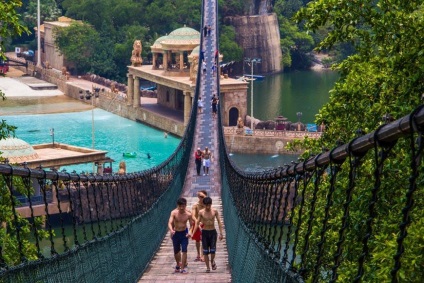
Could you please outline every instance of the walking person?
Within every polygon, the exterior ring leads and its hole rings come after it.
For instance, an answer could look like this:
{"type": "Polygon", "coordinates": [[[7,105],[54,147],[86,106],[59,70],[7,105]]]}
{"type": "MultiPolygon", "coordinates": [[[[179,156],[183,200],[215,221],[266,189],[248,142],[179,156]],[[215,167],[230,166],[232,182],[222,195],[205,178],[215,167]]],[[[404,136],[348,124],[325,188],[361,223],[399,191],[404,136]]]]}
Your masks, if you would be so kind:
{"type": "Polygon", "coordinates": [[[217,65],[215,61],[214,64],[212,66],[212,73],[214,76],[217,70],[217,65]]]}
{"type": "Polygon", "coordinates": [[[204,33],[204,36],[205,38],[208,34],[208,27],[205,25],[203,29],[204,33]]]}
{"type": "Polygon", "coordinates": [[[177,209],[172,210],[168,223],[168,228],[170,232],[173,244],[174,253],[174,257],[176,262],[175,273],[179,272],[183,274],[188,272],[184,269],[187,265],[187,250],[189,238],[192,236],[191,233],[192,229],[187,230],[187,222],[191,223],[195,223],[196,220],[192,216],[191,212],[186,210],[187,204],[187,200],[184,198],[179,198],[177,201],[177,209]]]}
{"type": "Polygon", "coordinates": [[[203,223],[202,236],[202,246],[205,264],[206,264],[206,272],[209,273],[210,271],[210,267],[212,267],[212,270],[216,270],[217,266],[215,260],[217,236],[218,236],[215,226],[215,218],[218,224],[219,230],[219,240],[221,241],[223,238],[223,228],[221,220],[219,216],[219,212],[214,208],[212,208],[212,199],[209,197],[204,197],[203,202],[205,208],[199,211],[199,216],[194,231],[195,233],[198,228],[199,223],[203,223]],[[208,258],[210,253],[210,259],[208,258]]]}
{"type": "Polygon", "coordinates": [[[202,163],[202,152],[200,148],[197,148],[196,152],[195,153],[195,160],[197,175],[200,176],[200,174],[202,163]]]}
{"type": "Polygon", "coordinates": [[[212,157],[212,155],[211,151],[209,151],[208,147],[205,147],[205,149],[202,154],[203,162],[203,172],[204,172],[203,176],[208,175],[209,175],[209,170],[212,157]]]}
{"type": "MultiPolygon", "coordinates": [[[[192,231],[192,240],[195,240],[195,243],[197,252],[197,256],[195,260],[195,261],[199,261],[204,262],[203,255],[203,253],[201,253],[200,242],[201,244],[201,231],[203,227],[203,223],[199,223],[198,225],[198,229],[196,231],[192,231]]],[[[207,197],[207,191],[205,190],[200,190],[197,192],[198,202],[193,205],[192,208],[192,214],[193,216],[196,220],[198,223],[199,211],[205,208],[203,201],[204,198],[207,197]]],[[[193,230],[195,229],[195,225],[193,225],[193,230]]]]}
{"type": "Polygon", "coordinates": [[[198,114],[201,114],[202,112],[202,110],[204,106],[203,101],[199,95],[198,104],[198,114]]]}
{"type": "Polygon", "coordinates": [[[212,102],[212,117],[215,118],[216,118],[218,103],[218,98],[214,95],[216,94],[214,94],[211,100],[212,102]]]}
{"type": "Polygon", "coordinates": [[[202,66],[203,74],[206,74],[207,68],[206,62],[204,61],[202,61],[202,66]]]}
{"type": "Polygon", "coordinates": [[[212,31],[211,25],[208,25],[207,30],[207,35],[210,36],[211,34],[211,29],[212,31]]]}
{"type": "Polygon", "coordinates": [[[205,61],[204,60],[204,51],[202,50],[200,51],[199,62],[205,61]]]}

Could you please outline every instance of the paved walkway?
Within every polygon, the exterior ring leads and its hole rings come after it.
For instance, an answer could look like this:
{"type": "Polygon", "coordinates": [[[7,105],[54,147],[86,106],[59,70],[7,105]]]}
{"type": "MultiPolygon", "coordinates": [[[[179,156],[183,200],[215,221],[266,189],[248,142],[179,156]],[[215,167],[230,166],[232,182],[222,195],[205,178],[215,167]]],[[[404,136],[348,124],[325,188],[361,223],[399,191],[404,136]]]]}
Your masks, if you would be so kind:
{"type": "MultiPolygon", "coordinates": [[[[189,209],[198,199],[196,196],[198,190],[206,190],[208,194],[213,200],[213,207],[217,208],[220,212],[221,220],[224,226],[225,232],[225,223],[223,222],[221,202],[221,180],[220,168],[218,165],[218,157],[219,147],[217,132],[217,119],[212,118],[211,99],[213,94],[217,93],[217,85],[216,76],[213,75],[212,69],[216,47],[216,37],[213,29],[211,35],[204,38],[205,61],[207,64],[207,73],[202,75],[200,95],[205,103],[203,114],[198,114],[195,139],[188,170],[182,195],[187,198],[189,209]],[[200,176],[197,176],[194,159],[194,152],[199,146],[203,151],[206,146],[211,150],[213,156],[209,175],[203,176],[203,171],[200,176]]],[[[224,231],[224,241],[217,241],[217,251],[215,260],[217,265],[217,270],[213,270],[209,273],[206,273],[206,263],[193,261],[197,255],[196,249],[194,241],[190,241],[188,249],[188,261],[187,274],[174,273],[175,261],[173,255],[172,241],[168,233],[163,242],[159,251],[156,255],[139,281],[152,283],[179,282],[217,282],[215,283],[231,282],[231,277],[224,231]]],[[[216,4],[214,0],[206,1],[205,14],[205,23],[215,27],[216,11],[216,4]]]]}

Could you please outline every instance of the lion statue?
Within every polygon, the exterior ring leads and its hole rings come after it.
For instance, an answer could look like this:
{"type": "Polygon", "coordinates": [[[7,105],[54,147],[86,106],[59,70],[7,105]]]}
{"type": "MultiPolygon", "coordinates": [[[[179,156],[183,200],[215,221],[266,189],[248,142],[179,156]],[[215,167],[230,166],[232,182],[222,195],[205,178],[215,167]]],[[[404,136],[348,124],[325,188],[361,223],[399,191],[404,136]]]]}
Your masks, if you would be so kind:
{"type": "Polygon", "coordinates": [[[141,40],[135,40],[133,45],[133,49],[131,58],[132,66],[139,67],[137,66],[141,66],[142,62],[141,54],[142,50],[142,45],[141,40]]]}

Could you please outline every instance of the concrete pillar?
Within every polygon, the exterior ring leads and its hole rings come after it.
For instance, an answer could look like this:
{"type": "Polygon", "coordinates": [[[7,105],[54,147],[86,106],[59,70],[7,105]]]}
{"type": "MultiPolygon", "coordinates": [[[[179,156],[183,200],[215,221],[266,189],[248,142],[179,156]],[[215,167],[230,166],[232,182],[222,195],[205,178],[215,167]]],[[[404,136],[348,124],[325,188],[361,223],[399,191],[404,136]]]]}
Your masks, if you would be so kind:
{"type": "Polygon", "coordinates": [[[133,106],[134,108],[138,108],[140,104],[140,84],[139,77],[135,77],[134,80],[134,93],[133,106]]]}
{"type": "Polygon", "coordinates": [[[98,174],[102,176],[103,176],[103,164],[102,163],[98,163],[97,166],[97,174],[98,174]]]}
{"type": "Polygon", "coordinates": [[[132,105],[132,101],[134,94],[134,80],[133,75],[129,74],[127,74],[128,80],[128,87],[127,100],[127,104],[128,106],[132,105]]]}
{"type": "Polygon", "coordinates": [[[40,196],[41,194],[41,190],[40,185],[37,178],[31,178],[31,184],[34,189],[34,196],[40,196]]]}
{"type": "Polygon", "coordinates": [[[180,71],[182,71],[184,67],[184,56],[183,52],[181,52],[179,53],[180,63],[180,71]]]}
{"type": "Polygon", "coordinates": [[[57,190],[58,190],[57,186],[56,186],[52,184],[51,186],[52,196],[52,202],[54,203],[58,203],[57,196],[57,190]]]}
{"type": "Polygon", "coordinates": [[[152,60],[152,69],[157,69],[156,64],[157,57],[157,53],[153,53],[152,60]]]}
{"type": "Polygon", "coordinates": [[[191,94],[190,92],[184,92],[184,125],[187,125],[189,121],[192,107],[192,103],[191,94]]]}
{"type": "Polygon", "coordinates": [[[168,52],[166,51],[164,51],[163,56],[163,66],[164,70],[167,70],[168,68],[168,52]]]}

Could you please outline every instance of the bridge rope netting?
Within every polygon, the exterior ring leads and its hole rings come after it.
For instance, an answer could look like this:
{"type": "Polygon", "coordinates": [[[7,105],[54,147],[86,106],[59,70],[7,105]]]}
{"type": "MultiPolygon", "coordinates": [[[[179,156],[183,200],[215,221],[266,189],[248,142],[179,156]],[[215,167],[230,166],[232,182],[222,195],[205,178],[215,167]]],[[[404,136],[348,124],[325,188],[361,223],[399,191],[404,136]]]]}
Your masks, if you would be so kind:
{"type": "MultiPolygon", "coordinates": [[[[226,240],[233,282],[375,282],[373,276],[377,271],[384,282],[393,281],[422,282],[423,242],[412,242],[423,234],[423,167],[421,163],[423,148],[424,107],[419,107],[410,114],[391,123],[383,125],[374,131],[299,162],[263,172],[247,173],[237,168],[228,155],[220,115],[218,115],[222,193],[226,240]]],[[[199,67],[197,75],[196,89],[190,121],[178,148],[165,162],[146,171],[121,175],[83,175],[35,169],[3,163],[0,168],[0,282],[136,282],[158,249],[167,231],[167,220],[183,187],[194,139],[201,72],[199,67]]],[[[219,72],[217,72],[217,87],[219,95],[219,72]]]]}
{"type": "MultiPolygon", "coordinates": [[[[422,219],[423,173],[421,162],[423,147],[424,108],[420,106],[411,114],[389,124],[383,125],[373,132],[314,156],[307,160],[260,173],[247,173],[237,170],[222,146],[221,156],[224,218],[227,232],[227,242],[233,277],[239,282],[374,282],[375,269],[386,281],[399,282],[406,278],[412,282],[421,282],[424,274],[418,271],[416,265],[422,255],[422,243],[415,243],[412,239],[419,239],[422,234],[422,219]],[[405,155],[409,157],[405,166],[398,170],[395,165],[404,161],[405,155]]],[[[223,135],[220,141],[225,144],[223,135]]]]}
{"type": "Polygon", "coordinates": [[[25,166],[12,165],[7,163],[0,164],[0,221],[2,225],[0,236],[0,282],[136,282],[158,249],[167,231],[167,223],[169,215],[182,191],[194,137],[194,126],[196,122],[196,111],[192,111],[190,121],[185,130],[185,134],[175,152],[162,164],[145,171],[120,175],[83,175],[38,169],[30,169],[25,166]]]}

